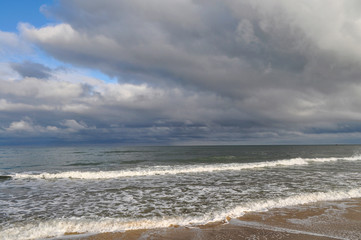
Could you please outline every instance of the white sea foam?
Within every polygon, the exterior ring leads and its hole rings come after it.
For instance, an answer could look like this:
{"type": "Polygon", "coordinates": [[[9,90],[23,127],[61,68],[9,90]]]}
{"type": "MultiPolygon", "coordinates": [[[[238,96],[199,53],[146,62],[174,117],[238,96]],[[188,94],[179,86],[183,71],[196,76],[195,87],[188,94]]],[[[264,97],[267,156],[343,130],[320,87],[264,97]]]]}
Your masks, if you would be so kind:
{"type": "Polygon", "coordinates": [[[264,211],[274,208],[279,208],[296,205],[311,203],[321,201],[335,201],[344,199],[355,198],[361,198],[361,188],[356,188],[346,191],[333,191],[323,192],[307,193],[291,196],[286,198],[272,199],[265,201],[256,202],[244,204],[235,208],[228,212],[221,215],[225,214],[230,217],[237,217],[242,215],[247,212],[264,211]]]}
{"type": "Polygon", "coordinates": [[[361,188],[356,188],[345,191],[336,191],[309,193],[301,194],[284,198],[248,203],[244,203],[237,207],[229,211],[214,213],[210,213],[202,217],[197,218],[184,216],[185,217],[169,217],[146,219],[139,219],[132,220],[104,218],[91,220],[82,218],[61,219],[57,219],[23,225],[1,230],[0,235],[2,240],[19,240],[36,239],[61,236],[66,233],[76,232],[79,233],[90,233],[113,232],[135,229],[149,229],[167,227],[172,225],[193,226],[215,221],[224,221],[229,217],[233,218],[241,216],[246,212],[265,211],[274,208],[284,207],[321,201],[332,201],[353,198],[361,198],[361,188]]]}
{"type": "Polygon", "coordinates": [[[296,158],[283,160],[252,163],[241,163],[219,164],[195,165],[179,166],[155,166],[147,168],[139,168],[130,170],[108,171],[98,171],[94,172],[90,171],[71,171],[55,173],[50,173],[46,172],[34,174],[35,173],[18,173],[11,176],[15,179],[70,179],[107,179],[146,176],[165,175],[186,174],[210,172],[223,171],[238,171],[250,169],[257,169],[271,167],[282,167],[302,165],[306,165],[315,162],[319,162],[319,163],[336,161],[340,160],[349,161],[356,161],[361,160],[361,156],[337,158],[333,157],[325,158],[296,158]]]}

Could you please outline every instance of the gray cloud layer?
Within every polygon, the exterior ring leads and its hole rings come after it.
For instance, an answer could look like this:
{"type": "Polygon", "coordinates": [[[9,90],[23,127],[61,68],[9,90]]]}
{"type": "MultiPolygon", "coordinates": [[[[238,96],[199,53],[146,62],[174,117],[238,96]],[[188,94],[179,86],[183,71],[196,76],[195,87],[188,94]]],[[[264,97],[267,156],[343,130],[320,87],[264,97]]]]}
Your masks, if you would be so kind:
{"type": "Polygon", "coordinates": [[[177,1],[157,0],[144,1],[138,0],[104,0],[100,1],[60,0],[58,6],[42,8],[46,15],[59,19],[63,23],[38,29],[26,24],[20,25],[21,35],[57,59],[77,66],[97,69],[111,76],[117,77],[119,83],[115,84],[86,80],[75,82],[60,76],[45,67],[28,62],[11,66],[24,78],[19,81],[0,81],[1,107],[5,115],[1,131],[9,136],[21,131],[33,136],[36,132],[42,136],[49,135],[64,139],[75,136],[85,141],[104,140],[151,143],[199,143],[222,142],[227,143],[354,142],[359,140],[361,59],[359,44],[361,37],[361,5],[356,1],[330,1],[324,7],[324,1],[308,0],[295,2],[286,0],[271,1],[251,0],[181,0],[177,1]]]}

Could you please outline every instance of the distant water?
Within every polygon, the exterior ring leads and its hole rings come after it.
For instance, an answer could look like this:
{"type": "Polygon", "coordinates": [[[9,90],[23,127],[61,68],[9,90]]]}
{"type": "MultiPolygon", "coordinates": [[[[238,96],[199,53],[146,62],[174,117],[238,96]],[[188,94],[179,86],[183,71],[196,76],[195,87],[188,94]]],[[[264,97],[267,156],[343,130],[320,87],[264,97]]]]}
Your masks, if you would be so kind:
{"type": "Polygon", "coordinates": [[[67,232],[91,233],[119,231],[131,229],[165,227],[172,225],[191,225],[223,220],[227,217],[235,217],[243,215],[247,211],[258,211],[278,207],[328,200],[334,200],[361,197],[361,145],[348,145],[344,146],[213,146],[191,147],[110,147],[98,146],[29,148],[21,147],[0,147],[0,239],[34,239],[60,236],[67,232]]]}

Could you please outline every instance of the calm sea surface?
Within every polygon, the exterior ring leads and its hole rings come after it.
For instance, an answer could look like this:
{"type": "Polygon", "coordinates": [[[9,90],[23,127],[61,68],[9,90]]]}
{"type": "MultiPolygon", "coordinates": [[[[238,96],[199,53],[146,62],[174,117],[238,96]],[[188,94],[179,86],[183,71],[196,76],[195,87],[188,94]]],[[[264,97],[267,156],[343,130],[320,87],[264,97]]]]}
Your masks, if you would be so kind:
{"type": "Polygon", "coordinates": [[[0,239],[35,239],[60,236],[67,232],[86,232],[90,233],[120,231],[130,229],[166,227],[172,224],[183,225],[201,224],[213,221],[223,220],[227,217],[241,216],[246,211],[259,211],[272,208],[328,200],[334,200],[361,197],[361,146],[357,145],[336,146],[228,146],[174,147],[113,147],[98,146],[29,148],[21,147],[0,147],[0,239]]]}

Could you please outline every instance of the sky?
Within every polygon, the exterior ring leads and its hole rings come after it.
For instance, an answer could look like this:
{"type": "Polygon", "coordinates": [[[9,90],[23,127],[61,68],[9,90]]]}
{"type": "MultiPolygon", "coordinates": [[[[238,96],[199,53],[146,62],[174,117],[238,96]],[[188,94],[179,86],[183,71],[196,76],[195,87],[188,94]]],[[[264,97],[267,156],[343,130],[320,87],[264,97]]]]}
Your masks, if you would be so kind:
{"type": "Polygon", "coordinates": [[[340,144],[361,143],[361,2],[357,0],[315,0],[290,1],[286,0],[119,0],[15,0],[0,2],[0,145],[28,145],[112,143],[130,145],[282,144],[340,144]]]}

